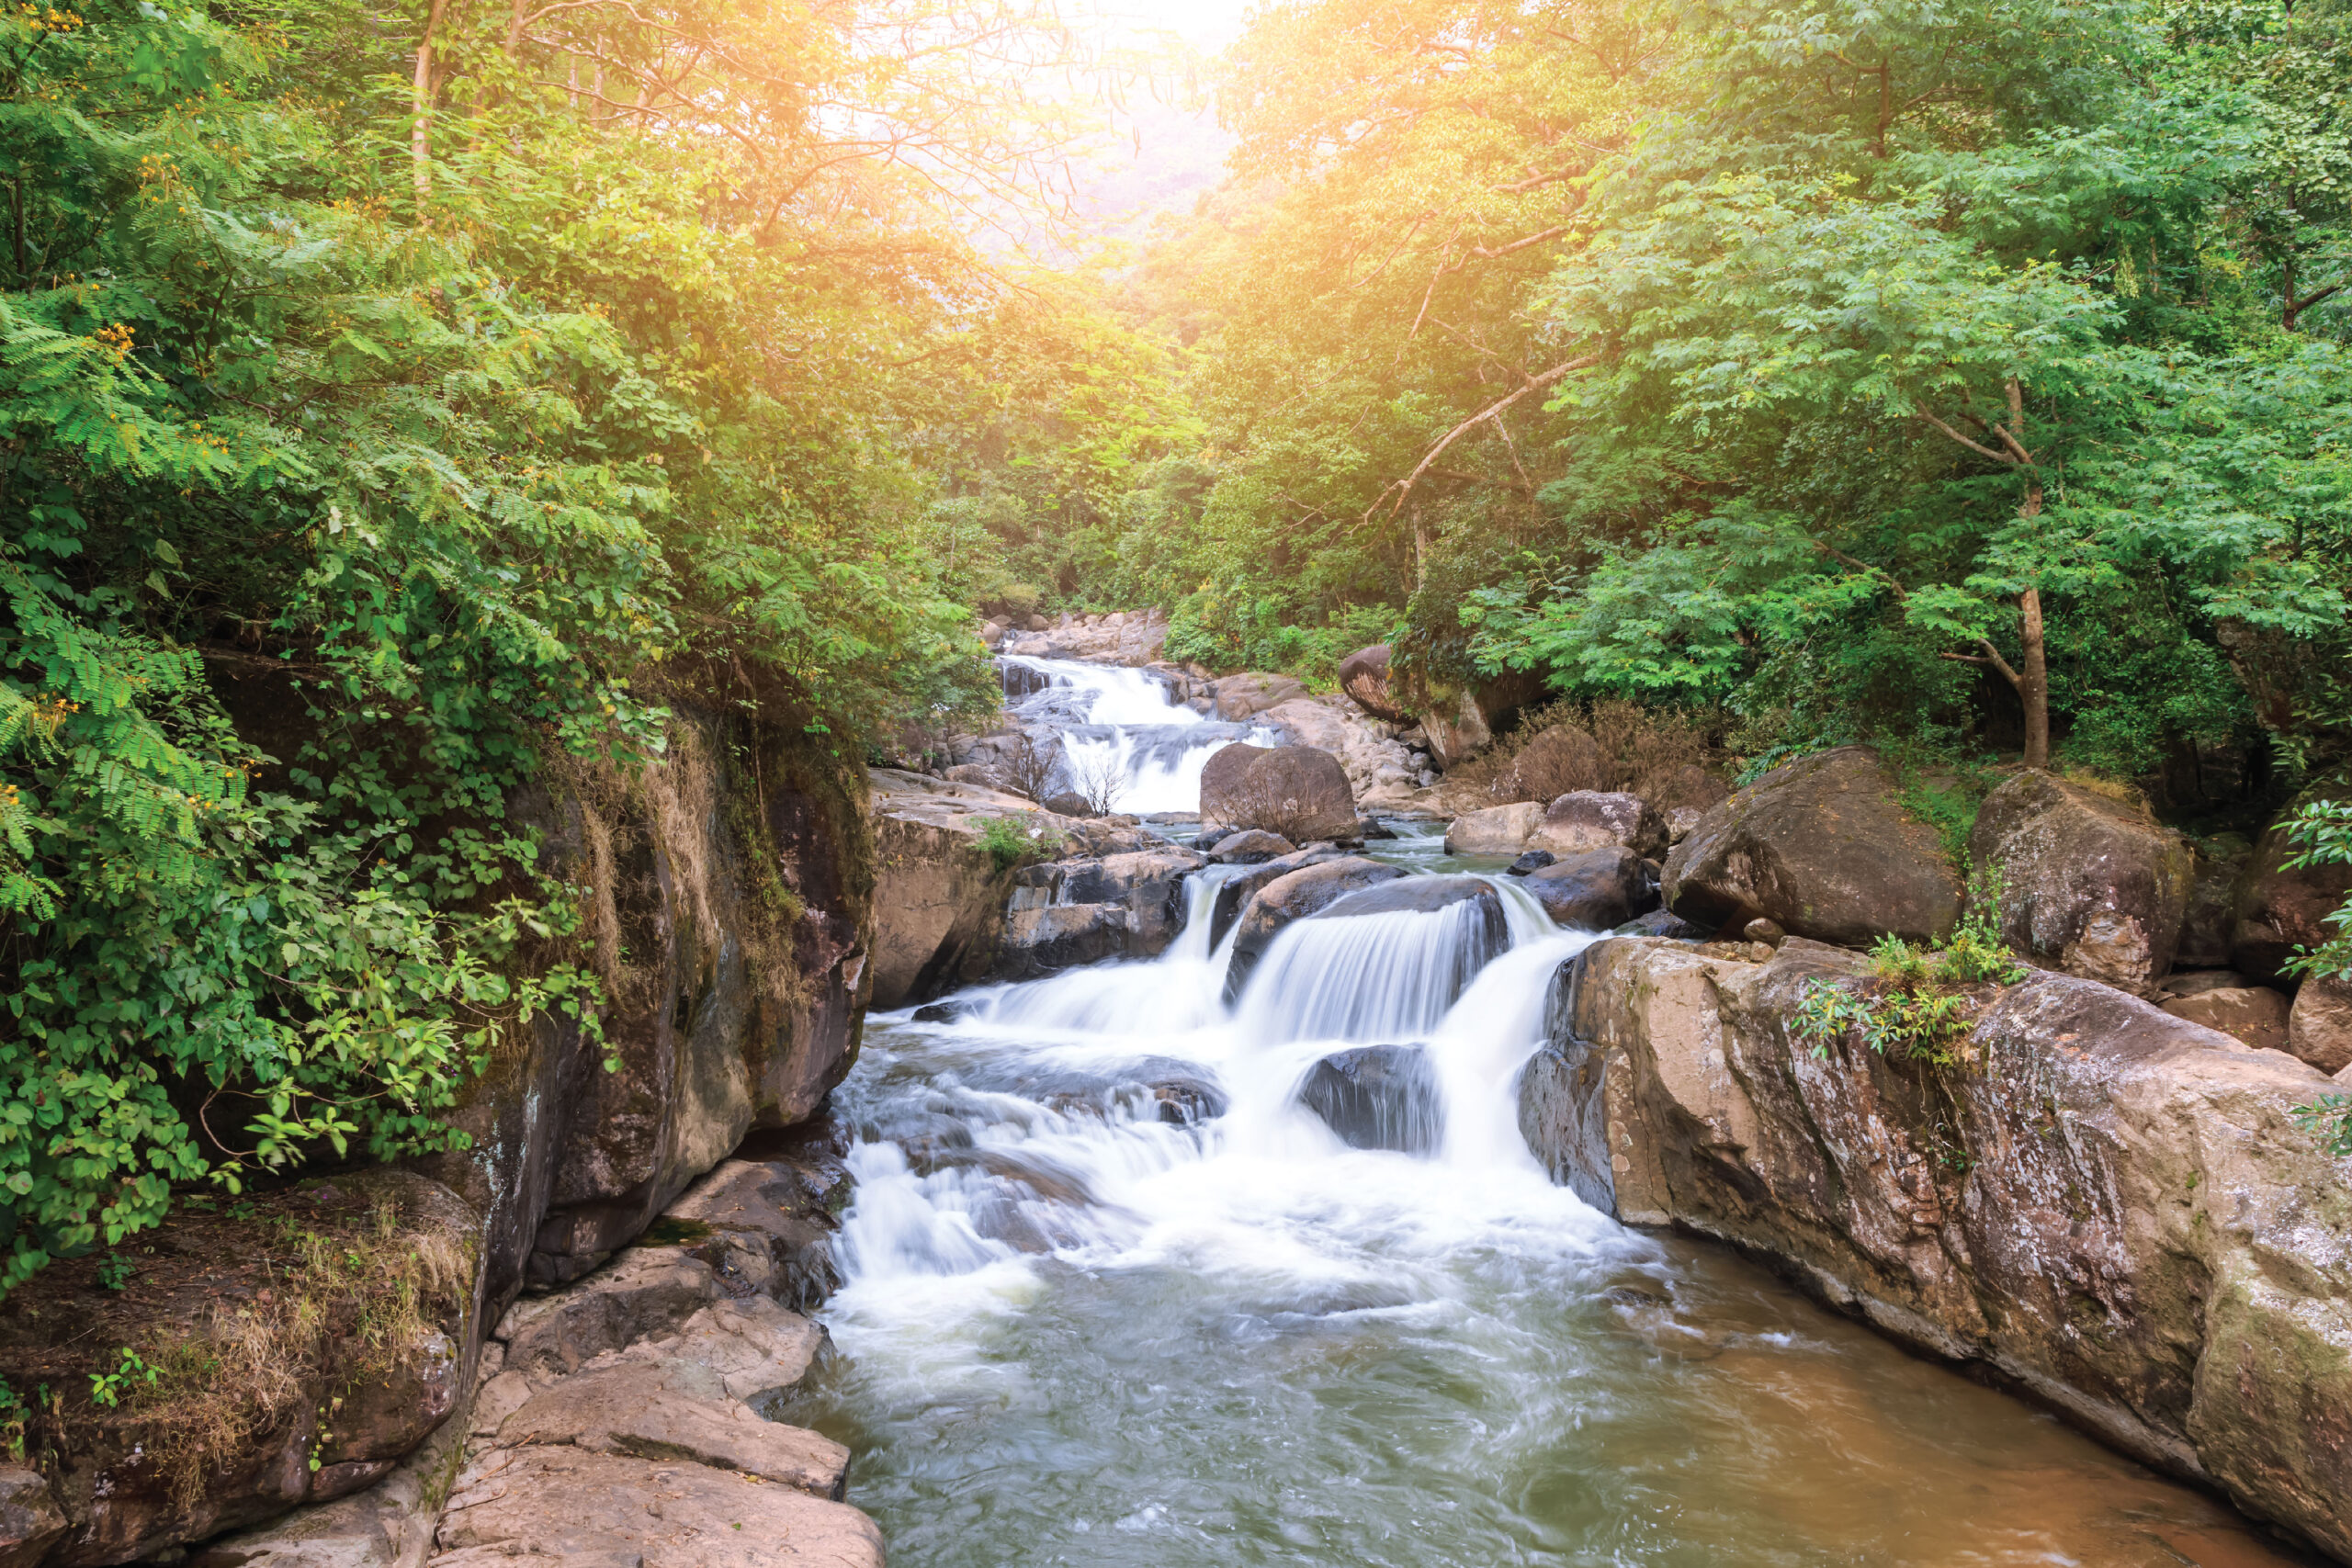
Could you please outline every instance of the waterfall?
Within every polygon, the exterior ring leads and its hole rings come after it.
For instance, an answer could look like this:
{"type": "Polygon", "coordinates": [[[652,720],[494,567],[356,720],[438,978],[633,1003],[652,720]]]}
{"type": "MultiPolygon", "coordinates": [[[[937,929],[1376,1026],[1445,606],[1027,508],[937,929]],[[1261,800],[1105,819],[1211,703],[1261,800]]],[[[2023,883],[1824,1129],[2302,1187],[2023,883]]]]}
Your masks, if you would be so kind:
{"type": "MultiPolygon", "coordinates": [[[[833,1103],[855,1130],[855,1195],[835,1245],[844,1282],[823,1314],[845,1356],[790,1415],[857,1446],[856,1498],[889,1533],[893,1562],[935,1568],[1063,1562],[1102,1568],[1218,1568],[1246,1562],[1366,1568],[1482,1563],[2145,1562],[2156,1519],[2196,1517],[2046,1421],[1908,1357],[1731,1260],[1623,1228],[1542,1172],[1517,1129],[1517,1080],[1540,1041],[1551,976],[1595,935],[1555,929],[1513,879],[1449,876],[1431,840],[1371,845],[1408,874],[1366,914],[1332,908],[1280,931],[1233,1007],[1221,999],[1229,944],[1208,940],[1223,866],[1189,879],[1183,935],[1162,956],[960,993],[949,1022],[870,1017],[860,1058],[833,1103]]],[[[2173,1529],[2180,1561],[2276,1563],[2216,1537],[2173,1529]]]]}
{"type": "Polygon", "coordinates": [[[1005,654],[1000,662],[1007,673],[1008,710],[1024,728],[1052,730],[1061,748],[1050,791],[1071,789],[1080,778],[1101,777],[1119,781],[1113,809],[1141,815],[1198,810],[1201,773],[1213,752],[1237,741],[1275,745],[1280,738],[1268,728],[1215,721],[1174,701],[1168,682],[1148,671],[1076,660],[1005,654]]]}

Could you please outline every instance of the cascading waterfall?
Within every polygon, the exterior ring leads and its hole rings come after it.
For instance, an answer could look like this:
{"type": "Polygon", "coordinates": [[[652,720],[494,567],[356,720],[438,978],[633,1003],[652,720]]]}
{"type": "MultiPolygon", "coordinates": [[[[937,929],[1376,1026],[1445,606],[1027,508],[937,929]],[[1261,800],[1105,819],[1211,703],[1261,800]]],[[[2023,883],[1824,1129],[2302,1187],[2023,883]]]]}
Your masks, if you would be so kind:
{"type": "Polygon", "coordinates": [[[1005,654],[1001,661],[1009,670],[1024,671],[1027,691],[1008,700],[1008,708],[1018,722],[1053,727],[1062,750],[1053,789],[1071,788],[1080,778],[1099,776],[1121,781],[1113,808],[1137,814],[1197,810],[1202,771],[1216,750],[1239,740],[1275,745],[1279,738],[1267,728],[1215,721],[1174,701],[1167,683],[1146,671],[1077,660],[1005,654]]]}
{"type": "MultiPolygon", "coordinates": [[[[2079,1563],[2137,1568],[2163,1540],[2170,1561],[2267,1562],[2258,1550],[2198,1556],[2220,1512],[1995,1394],[1904,1355],[1723,1256],[1628,1232],[1544,1177],[1518,1132],[1515,1078],[1540,1039],[1549,976],[1593,936],[1556,929],[1512,878],[1487,879],[1502,904],[1501,941],[1476,903],[1303,920],[1281,932],[1230,1009],[1220,999],[1231,938],[1207,940],[1217,885],[1240,871],[1213,867],[1191,879],[1184,934],[1162,957],[962,993],[950,1023],[877,1019],[836,1107],[857,1126],[856,1193],[837,1244],[845,1282],[826,1314],[847,1359],[797,1417],[831,1429],[858,1451],[852,1495],[884,1524],[897,1568],[1000,1568],[1008,1563],[1187,1568],[1261,1563],[1415,1568],[1497,1563],[2079,1563]],[[1298,1100],[1302,1084],[1327,1055],[1407,1045],[1442,1134],[1419,1155],[1347,1147],[1298,1100]]],[[[1462,870],[1411,840],[1372,849],[1415,871],[1462,870]]]]}

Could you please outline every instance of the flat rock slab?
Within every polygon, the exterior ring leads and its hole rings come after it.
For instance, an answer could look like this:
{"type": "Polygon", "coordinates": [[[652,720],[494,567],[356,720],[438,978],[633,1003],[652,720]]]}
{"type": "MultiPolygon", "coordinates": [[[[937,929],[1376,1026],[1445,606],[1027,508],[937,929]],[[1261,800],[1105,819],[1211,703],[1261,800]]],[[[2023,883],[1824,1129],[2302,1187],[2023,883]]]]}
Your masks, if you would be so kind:
{"type": "Polygon", "coordinates": [[[567,1564],[627,1562],[632,1553],[644,1568],[884,1568],[884,1546],[878,1529],[858,1510],[797,1489],[695,1463],[663,1463],[563,1447],[529,1446],[490,1453],[461,1474],[440,1526],[438,1568],[470,1568],[493,1562],[498,1550],[560,1559],[567,1564]]]}
{"type": "Polygon", "coordinates": [[[538,1393],[502,1423],[497,1438],[500,1448],[562,1443],[597,1453],[625,1454],[642,1459],[684,1461],[741,1472],[837,1500],[845,1494],[848,1451],[815,1432],[764,1420],[742,1404],[714,1397],[716,1373],[689,1362],[667,1359],[628,1362],[576,1373],[538,1393]]]}
{"type": "Polygon", "coordinates": [[[676,1336],[644,1341],[623,1353],[631,1359],[675,1359],[704,1367],[718,1375],[725,1396],[757,1405],[797,1387],[828,1345],[827,1332],[819,1325],[763,1296],[716,1303],[686,1322],[676,1336]]]}

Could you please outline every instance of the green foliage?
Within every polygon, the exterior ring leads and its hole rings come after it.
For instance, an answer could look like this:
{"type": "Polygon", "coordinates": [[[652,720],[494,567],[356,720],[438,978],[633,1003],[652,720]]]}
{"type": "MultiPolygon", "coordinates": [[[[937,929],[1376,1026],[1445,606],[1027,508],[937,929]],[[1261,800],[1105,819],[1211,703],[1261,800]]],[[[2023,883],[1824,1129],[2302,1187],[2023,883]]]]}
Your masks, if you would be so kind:
{"type": "Polygon", "coordinates": [[[161,1376],[161,1370],[149,1364],[130,1347],[119,1348],[118,1363],[111,1370],[88,1373],[93,1403],[111,1409],[119,1405],[123,1398],[141,1384],[154,1385],[161,1376]]]}
{"type": "MultiPolygon", "coordinates": [[[[649,690],[712,692],[845,746],[996,703],[964,594],[994,562],[953,515],[946,458],[980,440],[964,401],[1046,325],[1091,321],[1072,302],[1002,288],[954,228],[969,199],[1014,201],[1068,130],[1011,74],[974,80],[956,59],[975,28],[1012,53],[1059,47],[1019,5],[979,20],[918,0],[887,0],[849,28],[816,13],[703,0],[548,12],[510,38],[506,13],[461,4],[406,17],[343,1],[212,8],[101,0],[0,18],[0,175],[11,195],[0,250],[0,1284],[156,1223],[179,1182],[243,1183],[323,1151],[383,1159],[463,1145],[443,1114],[511,1032],[552,1010],[598,1038],[599,987],[575,960],[578,890],[556,885],[505,803],[552,753],[639,766],[661,756],[668,716],[649,690]],[[831,140],[877,130],[926,175],[831,140]],[[941,52],[897,51],[900,26],[930,37],[941,52]]],[[[1091,390],[1056,483],[1091,483],[1123,461],[1128,389],[1085,344],[1066,373],[1091,390]]]]}
{"type": "Polygon", "coordinates": [[[2292,1113],[2320,1142],[2328,1154],[2338,1158],[2352,1158],[2352,1094],[2324,1093],[2312,1103],[2293,1108],[2292,1113]]]}
{"type": "Polygon", "coordinates": [[[109,1251],[108,1256],[96,1266],[96,1274],[98,1282],[106,1289],[119,1292],[126,1288],[136,1273],[135,1266],[118,1253],[109,1251]]]}
{"type": "Polygon", "coordinates": [[[978,846],[989,856],[998,873],[1005,873],[1022,864],[1053,857],[1062,847],[1061,836],[1036,824],[1032,818],[992,817],[980,819],[978,846]]]}
{"type": "Polygon", "coordinates": [[[1852,1032],[1876,1054],[1946,1070],[1964,1065],[1973,1056],[1966,1042],[1974,1023],[1974,1006],[1963,987],[1983,984],[2013,985],[2029,972],[2001,939],[2000,878],[1982,872],[1971,877],[1968,909],[1950,941],[1937,947],[1919,946],[1892,934],[1883,935],[1871,950],[1869,979],[1860,987],[1814,979],[1805,982],[1792,1026],[1793,1037],[1807,1042],[1816,1058],[1826,1056],[1830,1044],[1852,1032]]]}
{"type": "MultiPolygon", "coordinates": [[[[2291,870],[2326,863],[2352,864],[2352,801],[2318,800],[2306,803],[2286,821],[2288,841],[2301,847],[2301,852],[2283,863],[2291,870]]],[[[2297,952],[2283,966],[2290,972],[2305,976],[2352,978],[2352,900],[2324,918],[2336,933],[2315,949],[2297,952]]]]}
{"type": "MultiPolygon", "coordinates": [[[[2340,434],[2352,416],[2352,143],[2340,85],[2352,40],[2339,10],[2186,0],[2008,0],[1976,9],[1738,4],[1494,7],[1460,0],[1317,0],[1260,12],[1228,65],[1222,111],[1240,138],[1232,182],[1163,235],[1129,284],[1132,313],[1181,333],[1207,440],[1159,464],[1126,502],[1152,524],[1077,567],[1080,595],[1113,582],[1175,606],[1174,650],[1210,662],[1318,668],[1329,627],[1396,644],[1400,674],[1446,685],[1527,671],[1571,695],[1721,705],[1758,736],[1750,767],[1851,739],[1905,743],[1938,759],[2014,747],[2027,590],[2046,616],[2049,703],[2063,761],[2115,776],[2150,775],[2188,750],[2271,748],[2291,775],[2352,753],[2352,488],[2340,434]]],[[[1920,802],[1955,848],[1964,802],[1920,802]]]]}

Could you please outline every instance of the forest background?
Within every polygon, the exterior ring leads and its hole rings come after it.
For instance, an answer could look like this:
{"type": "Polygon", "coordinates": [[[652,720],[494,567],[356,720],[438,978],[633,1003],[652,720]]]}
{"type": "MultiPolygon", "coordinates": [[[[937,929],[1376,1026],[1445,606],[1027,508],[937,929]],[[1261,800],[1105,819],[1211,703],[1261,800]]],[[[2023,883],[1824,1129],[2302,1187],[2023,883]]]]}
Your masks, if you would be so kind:
{"type": "Polygon", "coordinates": [[[243,1179],[322,1145],[390,1156],[444,1139],[435,1117],[500,1032],[540,1007],[594,1012],[590,976],[515,960],[573,919],[503,803],[551,755],[657,755],[669,693],[719,694],[854,757],[995,705],[974,613],[1170,608],[1171,658],[1328,679],[1347,651],[1387,640],[1408,691],[1501,682],[1695,714],[1743,770],[1852,739],[1961,765],[2007,750],[2127,781],[2190,775],[2225,808],[2266,808],[2338,780],[2352,750],[2345,599],[2352,582],[2352,32],[2337,9],[2205,0],[1997,0],[1989,6],[1307,0],[1264,7],[1211,66],[1093,42],[1038,0],[410,0],[96,1],[0,13],[0,1181],[9,1280],[158,1219],[178,1183],[243,1179]],[[1226,178],[1138,240],[1081,212],[1067,165],[1096,105],[1194,78],[1236,141],[1226,178]]]}

